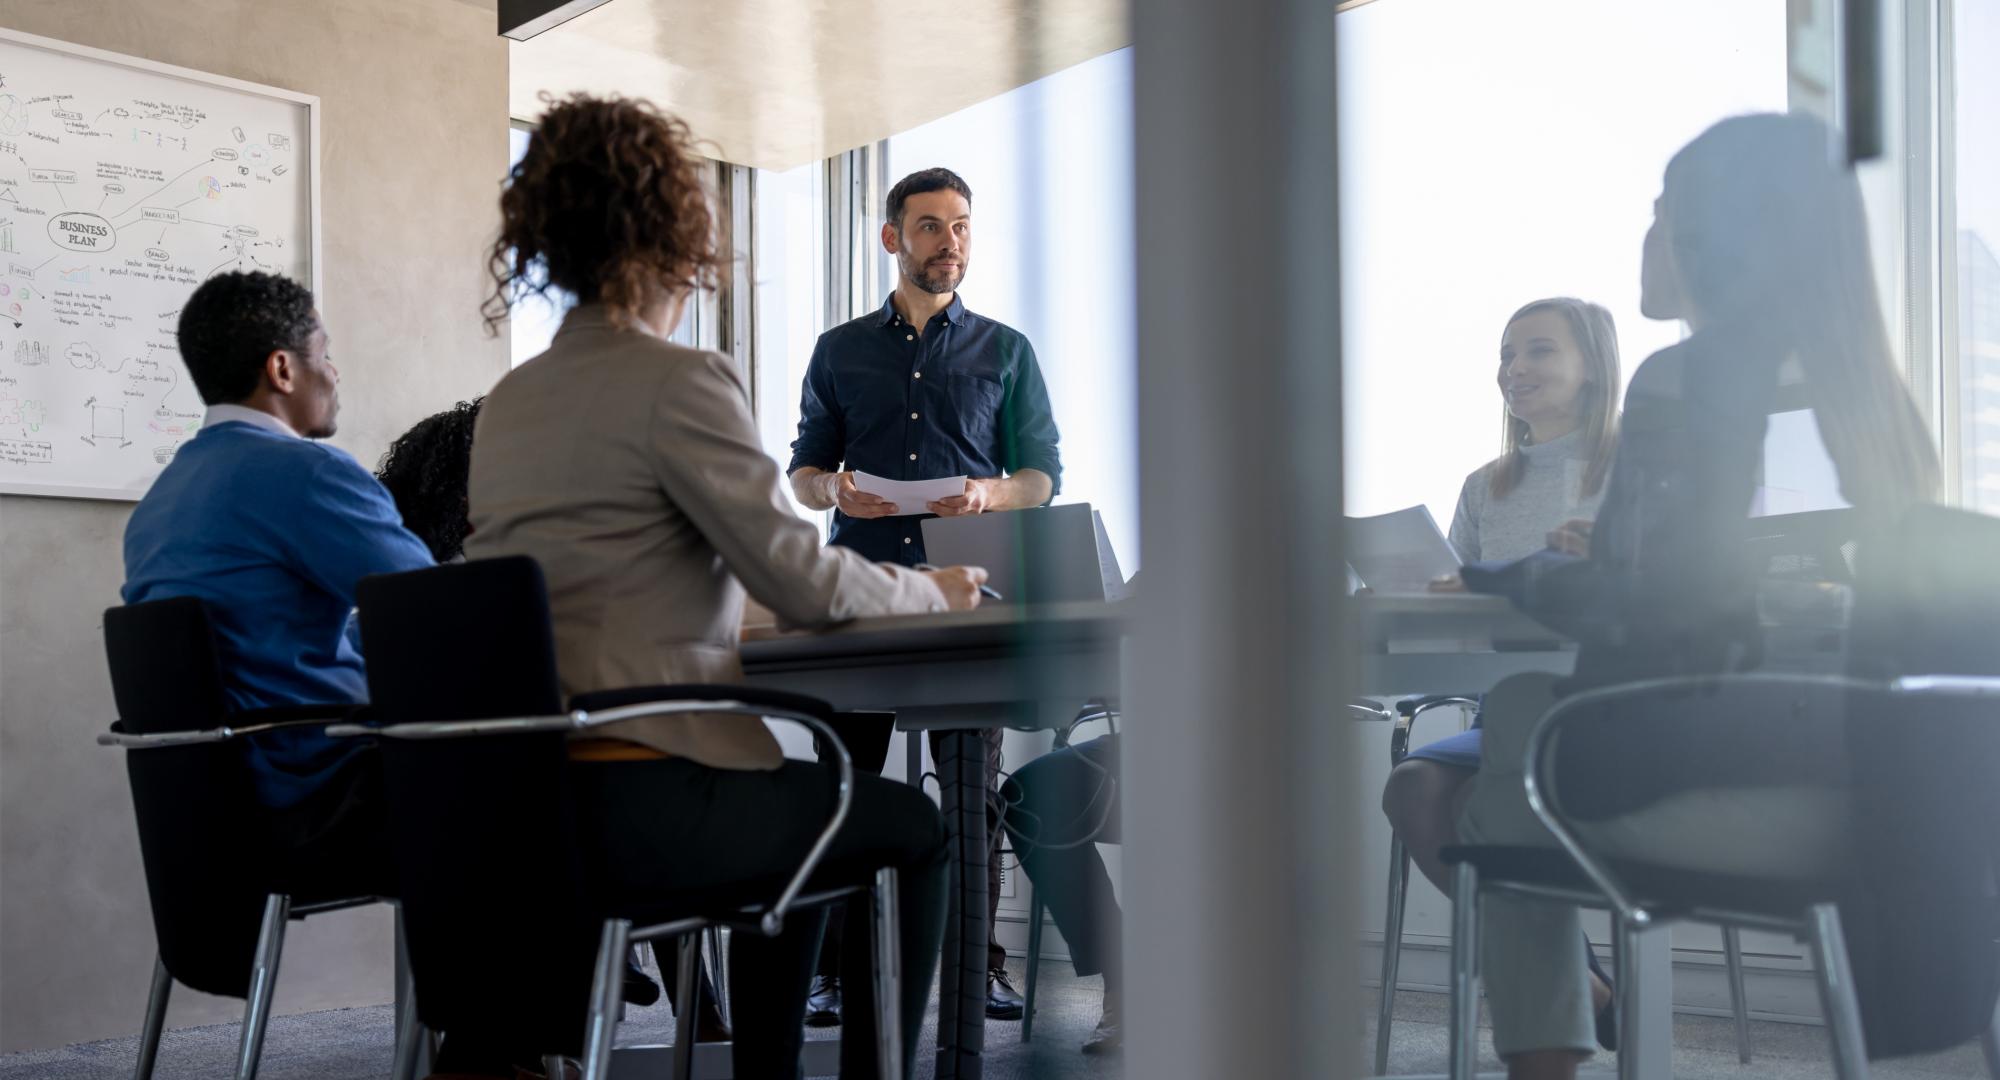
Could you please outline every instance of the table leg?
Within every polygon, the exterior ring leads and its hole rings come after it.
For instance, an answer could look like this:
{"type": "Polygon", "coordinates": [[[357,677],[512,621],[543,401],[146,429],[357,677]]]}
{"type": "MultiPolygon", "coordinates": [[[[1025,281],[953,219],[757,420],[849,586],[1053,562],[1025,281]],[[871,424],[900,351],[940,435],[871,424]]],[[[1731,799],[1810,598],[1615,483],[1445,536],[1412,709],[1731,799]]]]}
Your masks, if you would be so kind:
{"type": "Polygon", "coordinates": [[[982,1074],[988,941],[987,838],[985,795],[985,744],[980,730],[954,729],[942,733],[942,760],[937,762],[943,813],[949,848],[948,909],[940,972],[937,1080],[979,1080],[982,1074]]]}

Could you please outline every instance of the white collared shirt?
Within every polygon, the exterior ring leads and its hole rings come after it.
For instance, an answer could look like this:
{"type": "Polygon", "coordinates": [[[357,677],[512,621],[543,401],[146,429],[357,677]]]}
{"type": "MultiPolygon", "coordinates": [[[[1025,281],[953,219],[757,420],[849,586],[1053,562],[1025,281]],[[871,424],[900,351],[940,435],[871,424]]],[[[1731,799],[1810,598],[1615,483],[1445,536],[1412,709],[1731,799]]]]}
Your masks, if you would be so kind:
{"type": "Polygon", "coordinates": [[[215,404],[208,406],[203,422],[203,428],[226,422],[244,422],[277,433],[296,438],[302,437],[281,419],[264,411],[234,404],[215,404]]]}

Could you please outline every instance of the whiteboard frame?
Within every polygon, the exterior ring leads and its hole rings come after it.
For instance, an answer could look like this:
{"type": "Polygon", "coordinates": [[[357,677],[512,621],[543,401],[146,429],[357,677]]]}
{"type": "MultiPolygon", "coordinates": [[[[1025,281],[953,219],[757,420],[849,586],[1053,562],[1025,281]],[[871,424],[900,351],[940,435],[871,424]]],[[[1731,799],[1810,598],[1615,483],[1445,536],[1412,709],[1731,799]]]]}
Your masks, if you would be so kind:
{"type": "MultiPolygon", "coordinates": [[[[280,88],[0,27],[0,41],[90,60],[118,65],[141,71],[263,97],[306,109],[308,145],[303,154],[311,174],[307,184],[309,286],[325,322],[326,307],[322,293],[322,214],[320,152],[321,101],[320,97],[280,88]]],[[[0,495],[73,498],[137,503],[147,492],[61,484],[18,483],[0,479],[0,495]]]]}

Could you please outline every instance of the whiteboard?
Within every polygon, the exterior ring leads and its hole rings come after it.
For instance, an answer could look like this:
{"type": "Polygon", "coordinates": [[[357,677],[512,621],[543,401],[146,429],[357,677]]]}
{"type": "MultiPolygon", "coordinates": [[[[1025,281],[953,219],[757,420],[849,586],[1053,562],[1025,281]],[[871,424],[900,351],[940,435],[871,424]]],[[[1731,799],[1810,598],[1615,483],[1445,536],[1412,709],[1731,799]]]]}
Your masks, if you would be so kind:
{"type": "Polygon", "coordinates": [[[0,493],[137,500],[198,427],[206,410],[176,350],[176,320],[188,297],[208,276],[235,269],[285,274],[319,291],[318,98],[0,29],[0,493]]]}

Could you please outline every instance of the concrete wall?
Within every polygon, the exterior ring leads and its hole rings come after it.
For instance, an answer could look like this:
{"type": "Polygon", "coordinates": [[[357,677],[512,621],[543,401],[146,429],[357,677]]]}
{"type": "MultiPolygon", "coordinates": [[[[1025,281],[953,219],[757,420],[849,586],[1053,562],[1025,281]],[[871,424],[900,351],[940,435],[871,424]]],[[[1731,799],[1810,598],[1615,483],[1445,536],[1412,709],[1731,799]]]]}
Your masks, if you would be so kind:
{"type": "MultiPolygon", "coordinates": [[[[482,247],[497,226],[495,199],[507,159],[507,50],[496,34],[492,0],[6,0],[0,26],[317,95],[322,103],[322,306],[343,376],[340,446],[372,464],[392,437],[424,414],[484,391],[507,370],[506,340],[485,337],[476,312],[482,293],[482,247]]],[[[136,1032],[155,951],[121,756],[91,743],[114,714],[101,645],[101,610],[115,601],[122,576],[120,541],[130,504],[0,496],[0,1053],[136,1032]]],[[[295,923],[280,981],[278,1012],[389,1001],[390,919],[380,907],[295,923]]],[[[242,1005],[180,990],[168,1020],[181,1025],[232,1020],[242,1005]]]]}

